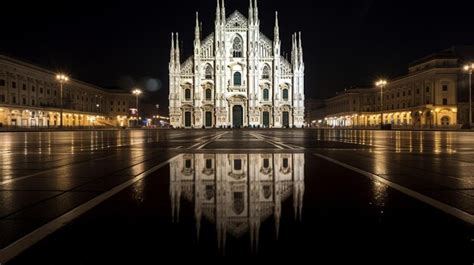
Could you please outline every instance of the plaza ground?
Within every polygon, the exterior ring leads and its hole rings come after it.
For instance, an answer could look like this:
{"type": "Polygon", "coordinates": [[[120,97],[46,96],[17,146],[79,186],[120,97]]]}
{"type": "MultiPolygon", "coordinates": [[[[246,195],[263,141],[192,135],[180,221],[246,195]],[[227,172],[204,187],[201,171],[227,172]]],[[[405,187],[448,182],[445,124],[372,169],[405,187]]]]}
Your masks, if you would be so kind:
{"type": "Polygon", "coordinates": [[[49,132],[0,132],[0,262],[11,260],[11,264],[91,264],[129,261],[133,264],[165,257],[200,258],[220,256],[230,257],[255,256],[274,258],[310,256],[317,261],[330,256],[333,260],[348,259],[343,253],[358,251],[358,258],[383,255],[395,260],[448,261],[452,264],[473,264],[474,166],[474,132],[327,130],[243,130],[140,130],[49,132]],[[230,175],[243,185],[233,187],[246,190],[247,200],[232,194],[232,201],[217,203],[219,189],[211,186],[220,184],[217,172],[230,175]],[[252,201],[255,176],[268,169],[268,174],[282,179],[258,182],[263,197],[274,198],[267,201],[252,201]],[[216,179],[197,180],[198,173],[211,169],[216,179]],[[205,182],[203,200],[198,194],[199,181],[205,182]],[[247,176],[232,175],[230,171],[243,169],[247,176]],[[176,176],[185,176],[188,170],[192,178],[177,181],[176,176]],[[208,197],[212,203],[200,202],[208,197]],[[331,252],[342,253],[332,257],[331,252]]]}

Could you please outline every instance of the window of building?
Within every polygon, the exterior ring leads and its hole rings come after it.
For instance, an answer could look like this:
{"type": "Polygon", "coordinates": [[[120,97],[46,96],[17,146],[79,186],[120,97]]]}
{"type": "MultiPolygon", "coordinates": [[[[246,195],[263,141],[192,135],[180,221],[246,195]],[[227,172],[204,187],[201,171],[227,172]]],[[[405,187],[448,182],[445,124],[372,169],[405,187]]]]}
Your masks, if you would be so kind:
{"type": "Polygon", "coordinates": [[[22,87],[23,90],[26,90],[27,89],[27,85],[25,84],[23,84],[22,87]]]}
{"type": "Polygon", "coordinates": [[[209,65],[207,65],[205,71],[205,79],[212,79],[213,75],[213,71],[211,66],[209,65]]]}
{"type": "Polygon", "coordinates": [[[241,86],[242,84],[242,77],[240,72],[235,72],[234,75],[234,86],[241,86]]]}
{"type": "Polygon", "coordinates": [[[405,108],[405,103],[403,103],[403,108],[405,108]]]}
{"type": "Polygon", "coordinates": [[[443,85],[442,88],[443,91],[448,91],[448,85],[443,85]]]}
{"type": "Polygon", "coordinates": [[[288,100],[289,98],[289,96],[288,89],[283,89],[283,98],[284,100],[288,100]]]}
{"type": "Polygon", "coordinates": [[[13,81],[12,84],[12,88],[16,88],[17,85],[16,82],[13,81]]]}
{"type": "Polygon", "coordinates": [[[16,97],[14,94],[12,97],[12,103],[15,104],[17,103],[16,98],[16,97]]]}
{"type": "Polygon", "coordinates": [[[186,169],[190,169],[192,165],[192,161],[190,159],[186,159],[188,160],[185,160],[185,167],[186,169]]]}
{"type": "Polygon", "coordinates": [[[403,95],[404,98],[406,96],[406,92],[404,90],[403,95]]]}
{"type": "Polygon", "coordinates": [[[288,158],[284,158],[283,161],[283,168],[288,168],[289,166],[289,162],[288,158]]]}
{"type": "Polygon", "coordinates": [[[0,79],[0,86],[5,86],[5,80],[4,79],[0,79]]]}
{"type": "Polygon", "coordinates": [[[270,69],[266,64],[263,69],[262,78],[263,79],[270,79],[270,69]]]}
{"type": "Polygon", "coordinates": [[[447,98],[443,98],[443,105],[448,105],[448,99],[447,98]]]}
{"type": "Polygon", "coordinates": [[[416,92],[418,94],[420,94],[420,89],[417,89],[416,92]]]}
{"type": "Polygon", "coordinates": [[[35,92],[35,86],[32,86],[32,91],[35,92]]]}
{"type": "Polygon", "coordinates": [[[212,160],[211,159],[207,159],[206,162],[206,169],[212,169],[212,160]]]}
{"type": "Polygon", "coordinates": [[[211,89],[206,89],[205,93],[205,97],[207,101],[212,100],[212,93],[211,89]]]}
{"type": "Polygon", "coordinates": [[[426,87],[426,92],[429,93],[430,91],[430,87],[426,87]]]}
{"type": "Polygon", "coordinates": [[[47,94],[49,95],[50,94],[50,90],[48,88],[47,90],[47,94]]]}
{"type": "Polygon", "coordinates": [[[400,96],[400,92],[397,93],[397,98],[401,97],[400,96]]]}
{"type": "Polygon", "coordinates": [[[241,58],[243,53],[242,40],[241,38],[237,36],[237,37],[234,38],[233,45],[233,49],[232,54],[234,58],[241,58]]]}
{"type": "Polygon", "coordinates": [[[411,94],[411,90],[409,90],[408,93],[409,97],[411,94]]]}
{"type": "Polygon", "coordinates": [[[35,106],[35,100],[33,98],[31,101],[31,105],[34,106],[35,106]]]}
{"type": "Polygon", "coordinates": [[[5,95],[0,95],[0,102],[5,102],[5,95]]]}
{"type": "Polygon", "coordinates": [[[241,159],[238,159],[234,160],[234,170],[242,170],[242,161],[241,159]]]}
{"type": "Polygon", "coordinates": [[[54,91],[54,96],[58,95],[57,94],[57,91],[55,89],[54,91]]]}
{"type": "Polygon", "coordinates": [[[190,101],[191,99],[191,90],[189,89],[185,89],[185,99],[186,101],[190,101]]]}
{"type": "Polygon", "coordinates": [[[269,91],[268,89],[264,89],[263,92],[263,99],[264,101],[268,101],[269,99],[269,91]]]}
{"type": "Polygon", "coordinates": [[[268,167],[269,169],[269,159],[264,159],[263,162],[263,168],[267,169],[268,167]]]}
{"type": "Polygon", "coordinates": [[[24,105],[28,104],[26,102],[26,98],[22,98],[22,104],[24,105]]]}

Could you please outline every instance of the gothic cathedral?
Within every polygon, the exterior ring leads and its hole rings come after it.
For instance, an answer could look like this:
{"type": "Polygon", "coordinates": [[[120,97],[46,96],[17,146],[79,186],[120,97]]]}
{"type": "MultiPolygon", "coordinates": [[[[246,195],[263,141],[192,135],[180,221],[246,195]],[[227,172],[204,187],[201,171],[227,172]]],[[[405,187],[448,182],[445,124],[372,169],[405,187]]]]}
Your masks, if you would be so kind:
{"type": "Polygon", "coordinates": [[[302,127],[304,123],[304,66],[301,33],[292,35],[291,63],[281,55],[281,43],[279,34],[278,13],[276,13],[274,31],[274,40],[272,41],[261,33],[257,0],[251,0],[247,18],[237,10],[227,17],[224,0],[217,0],[215,32],[202,40],[201,29],[197,13],[196,18],[194,49],[194,54],[182,63],[180,57],[179,37],[178,33],[172,35],[169,69],[170,87],[170,113],[171,125],[175,128],[242,128],[246,127],[259,128],[279,128],[302,127]]]}

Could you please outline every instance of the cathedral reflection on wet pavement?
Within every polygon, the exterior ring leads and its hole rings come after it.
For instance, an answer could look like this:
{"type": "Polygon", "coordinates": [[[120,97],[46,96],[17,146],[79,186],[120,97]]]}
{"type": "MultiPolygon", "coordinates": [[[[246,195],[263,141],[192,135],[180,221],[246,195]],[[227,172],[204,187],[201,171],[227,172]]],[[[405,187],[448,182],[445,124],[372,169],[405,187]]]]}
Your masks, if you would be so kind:
{"type": "Polygon", "coordinates": [[[202,219],[204,218],[216,226],[217,246],[221,253],[225,253],[227,234],[238,239],[249,232],[251,250],[258,251],[261,224],[268,218],[274,218],[275,228],[275,238],[278,239],[282,212],[282,202],[291,199],[293,203],[294,218],[301,221],[302,217],[304,190],[304,154],[186,154],[170,163],[170,193],[172,208],[172,222],[179,222],[181,198],[194,203],[194,216],[196,224],[196,236],[199,241],[202,219]]]}

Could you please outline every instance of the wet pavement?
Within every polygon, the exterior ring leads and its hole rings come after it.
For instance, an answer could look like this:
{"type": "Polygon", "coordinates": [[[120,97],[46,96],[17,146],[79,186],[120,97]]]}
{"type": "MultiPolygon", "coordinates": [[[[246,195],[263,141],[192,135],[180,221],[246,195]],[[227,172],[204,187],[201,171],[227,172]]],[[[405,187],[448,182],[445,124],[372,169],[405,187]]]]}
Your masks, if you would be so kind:
{"type": "Polygon", "coordinates": [[[391,261],[448,262],[452,264],[473,264],[474,165],[474,134],[458,132],[420,132],[328,130],[198,130],[125,131],[18,133],[0,133],[0,262],[10,260],[12,264],[48,264],[145,263],[167,257],[185,259],[221,257],[261,257],[267,259],[286,257],[310,257],[314,260],[377,261],[379,256],[391,261]]]}

